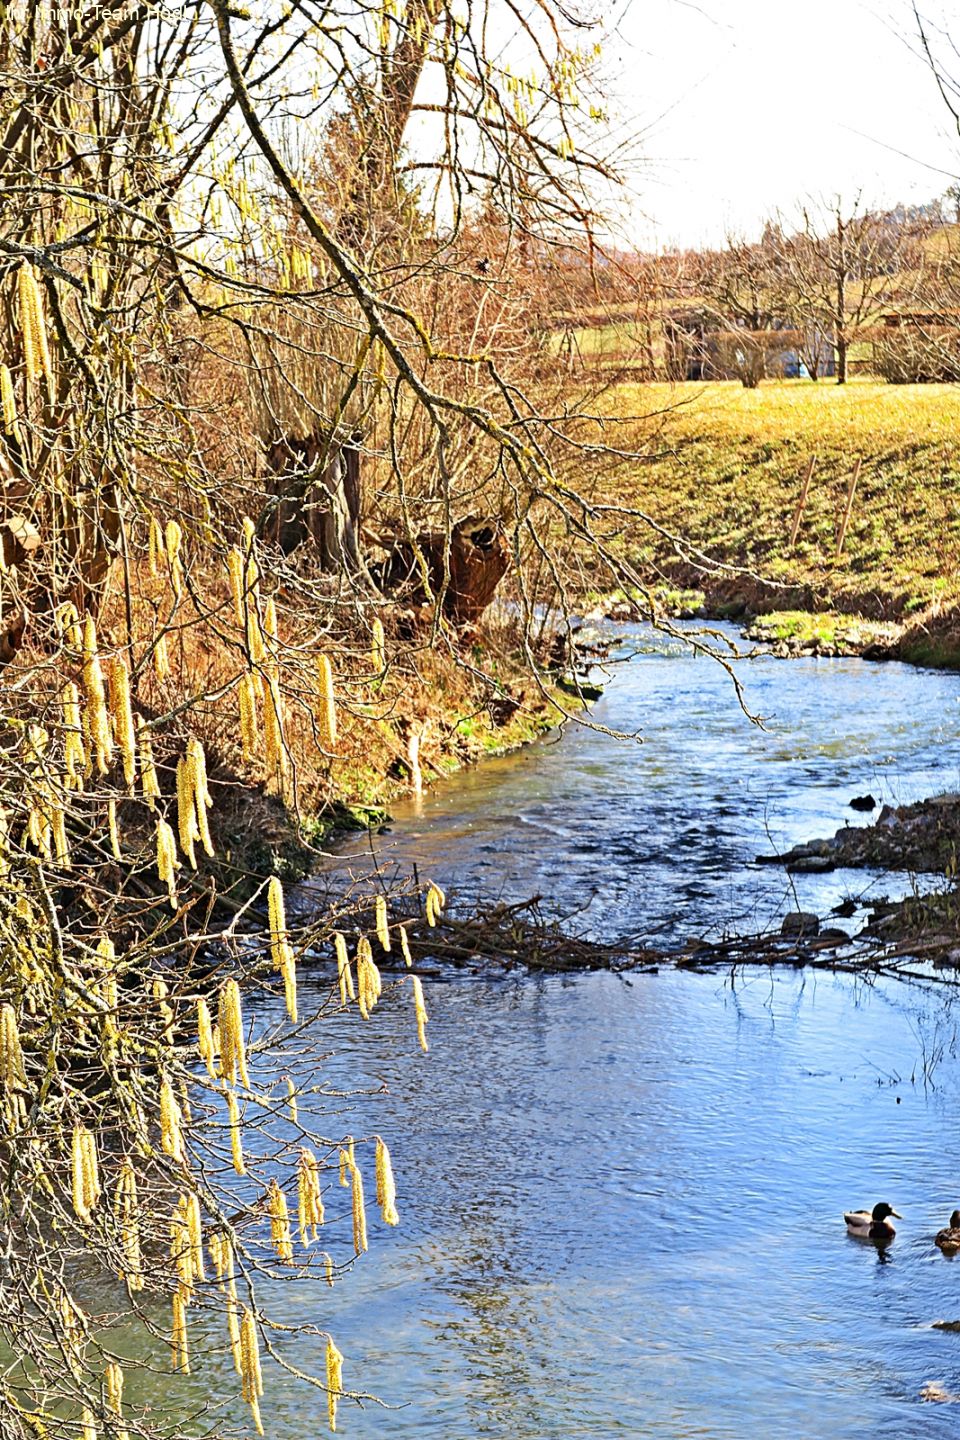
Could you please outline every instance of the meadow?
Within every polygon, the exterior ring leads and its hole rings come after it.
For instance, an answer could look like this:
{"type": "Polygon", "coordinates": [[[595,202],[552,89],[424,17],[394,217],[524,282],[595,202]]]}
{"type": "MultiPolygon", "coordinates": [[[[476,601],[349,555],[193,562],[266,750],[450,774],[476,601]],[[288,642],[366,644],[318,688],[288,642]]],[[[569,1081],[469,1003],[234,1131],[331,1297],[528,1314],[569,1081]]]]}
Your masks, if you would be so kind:
{"type": "Polygon", "coordinates": [[[751,392],[735,382],[623,385],[611,394],[622,413],[663,412],[645,435],[646,458],[623,463],[614,480],[619,499],[642,508],[662,527],[721,564],[747,572],[704,579],[666,540],[647,531],[632,538],[633,555],[645,578],[701,587],[735,608],[741,596],[752,610],[801,609],[828,610],[909,624],[926,623],[948,613],[960,599],[960,396],[952,385],[896,386],[859,378],[843,387],[827,382],[770,381],[751,392]],[[791,528],[811,456],[816,462],[794,547],[791,528]],[[836,551],[856,461],[861,464],[842,553],[836,551]]]}

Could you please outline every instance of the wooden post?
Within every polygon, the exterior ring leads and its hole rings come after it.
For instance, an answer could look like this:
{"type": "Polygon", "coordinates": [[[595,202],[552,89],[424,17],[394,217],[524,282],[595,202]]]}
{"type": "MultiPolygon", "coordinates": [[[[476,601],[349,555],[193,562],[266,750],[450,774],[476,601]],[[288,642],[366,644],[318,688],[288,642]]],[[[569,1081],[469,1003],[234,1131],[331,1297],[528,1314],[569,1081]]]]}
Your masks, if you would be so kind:
{"type": "Polygon", "coordinates": [[[808,496],[809,489],[817,458],[815,454],[810,457],[805,474],[800,497],[792,521],[790,539],[790,551],[794,549],[798,533],[808,496]]]}
{"type": "Polygon", "coordinates": [[[855,464],[849,483],[846,505],[838,538],[836,552],[837,560],[841,557],[848,527],[851,516],[854,499],[862,465],[862,459],[858,458],[855,464]]]}

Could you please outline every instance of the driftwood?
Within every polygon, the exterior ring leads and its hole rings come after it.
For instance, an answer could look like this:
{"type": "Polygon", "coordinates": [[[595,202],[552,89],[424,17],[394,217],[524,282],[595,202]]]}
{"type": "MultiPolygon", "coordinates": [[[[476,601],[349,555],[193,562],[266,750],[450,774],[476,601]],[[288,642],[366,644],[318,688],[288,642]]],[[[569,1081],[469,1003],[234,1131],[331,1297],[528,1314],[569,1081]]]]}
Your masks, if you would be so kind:
{"type": "Polygon", "coordinates": [[[497,587],[509,565],[509,552],[499,518],[470,516],[456,523],[448,538],[445,532],[426,532],[417,536],[416,542],[398,537],[380,542],[389,550],[387,561],[375,569],[376,577],[384,591],[404,590],[406,601],[413,605],[423,604],[432,596],[442,594],[442,612],[455,625],[466,626],[476,623],[492,600],[497,587]],[[429,596],[424,580],[424,568],[429,586],[429,596]]]}

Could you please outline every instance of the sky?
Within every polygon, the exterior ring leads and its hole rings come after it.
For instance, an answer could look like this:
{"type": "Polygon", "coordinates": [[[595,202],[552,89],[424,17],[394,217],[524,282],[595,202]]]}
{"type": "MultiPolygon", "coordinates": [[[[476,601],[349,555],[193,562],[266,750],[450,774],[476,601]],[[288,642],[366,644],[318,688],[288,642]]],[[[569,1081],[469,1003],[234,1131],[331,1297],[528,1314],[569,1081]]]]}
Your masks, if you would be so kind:
{"type": "MultiPolygon", "coordinates": [[[[631,172],[627,228],[631,242],[641,247],[720,243],[727,231],[752,236],[773,210],[796,215],[798,204],[838,194],[850,201],[859,194],[867,208],[924,202],[940,194],[960,175],[960,136],[920,50],[910,0],[621,0],[609,16],[605,50],[615,89],[613,108],[625,133],[640,132],[640,161],[631,172]]],[[[921,0],[921,12],[931,19],[938,53],[949,53],[943,26],[947,8],[953,9],[955,42],[960,49],[960,6],[921,0]]]]}

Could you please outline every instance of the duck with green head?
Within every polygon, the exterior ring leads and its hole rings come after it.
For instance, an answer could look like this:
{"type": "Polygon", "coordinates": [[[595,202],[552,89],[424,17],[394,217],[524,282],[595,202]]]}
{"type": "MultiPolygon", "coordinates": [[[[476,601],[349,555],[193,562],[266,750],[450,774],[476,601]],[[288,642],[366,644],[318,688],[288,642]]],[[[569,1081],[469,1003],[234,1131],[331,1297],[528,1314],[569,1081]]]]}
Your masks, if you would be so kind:
{"type": "Polygon", "coordinates": [[[890,1217],[901,1219],[901,1215],[884,1201],[874,1206],[872,1211],[863,1210],[845,1213],[844,1218],[849,1234],[861,1238],[883,1243],[891,1241],[896,1233],[890,1217]]]}
{"type": "Polygon", "coordinates": [[[960,1210],[954,1210],[950,1218],[949,1226],[939,1231],[935,1237],[935,1244],[946,1254],[955,1254],[960,1252],[960,1210]]]}

